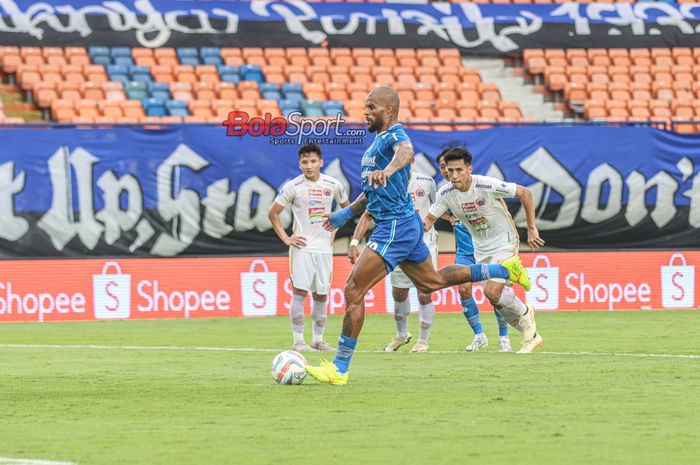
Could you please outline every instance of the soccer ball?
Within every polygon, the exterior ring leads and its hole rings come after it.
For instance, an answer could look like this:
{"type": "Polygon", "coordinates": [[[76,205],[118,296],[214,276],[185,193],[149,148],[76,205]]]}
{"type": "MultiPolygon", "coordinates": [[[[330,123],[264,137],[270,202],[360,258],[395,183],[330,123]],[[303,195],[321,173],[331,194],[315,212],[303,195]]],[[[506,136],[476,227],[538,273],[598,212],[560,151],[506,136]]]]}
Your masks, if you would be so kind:
{"type": "Polygon", "coordinates": [[[273,359],[271,372],[273,378],[278,384],[295,385],[302,384],[307,375],[304,367],[307,362],[303,355],[298,352],[289,350],[280,353],[273,359]]]}

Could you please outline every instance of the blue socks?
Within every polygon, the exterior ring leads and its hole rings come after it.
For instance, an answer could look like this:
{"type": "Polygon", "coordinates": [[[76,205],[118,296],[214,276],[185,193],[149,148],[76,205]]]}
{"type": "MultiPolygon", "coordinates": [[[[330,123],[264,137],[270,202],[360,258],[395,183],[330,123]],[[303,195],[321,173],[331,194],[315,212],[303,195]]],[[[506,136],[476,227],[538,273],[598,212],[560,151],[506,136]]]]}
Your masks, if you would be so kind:
{"type": "Polygon", "coordinates": [[[471,272],[471,282],[477,282],[484,281],[493,278],[500,278],[509,279],[509,271],[500,264],[475,264],[473,265],[469,265],[471,272]]]}
{"type": "Polygon", "coordinates": [[[475,334],[479,334],[483,333],[483,329],[480,320],[479,311],[476,303],[473,298],[461,300],[464,315],[475,334]]]}
{"type": "Polygon", "coordinates": [[[343,374],[348,372],[350,362],[358,340],[347,336],[340,335],[337,347],[336,355],[332,363],[336,366],[339,373],[343,374]]]}
{"type": "Polygon", "coordinates": [[[508,335],[508,325],[506,321],[500,313],[495,307],[494,309],[494,314],[497,320],[499,329],[499,336],[502,337],[507,337],[508,335]]]}

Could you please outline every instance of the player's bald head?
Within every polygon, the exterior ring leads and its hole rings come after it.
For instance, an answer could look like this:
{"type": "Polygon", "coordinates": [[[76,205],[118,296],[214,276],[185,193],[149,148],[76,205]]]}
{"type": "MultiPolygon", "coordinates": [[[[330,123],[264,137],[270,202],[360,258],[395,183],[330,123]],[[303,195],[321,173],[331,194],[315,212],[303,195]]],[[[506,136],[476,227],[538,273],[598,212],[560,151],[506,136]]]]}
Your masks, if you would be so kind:
{"type": "Polygon", "coordinates": [[[380,86],[375,88],[369,93],[368,98],[374,98],[376,102],[386,107],[390,108],[392,115],[397,116],[399,110],[400,100],[398,94],[392,87],[386,86],[380,86]]]}

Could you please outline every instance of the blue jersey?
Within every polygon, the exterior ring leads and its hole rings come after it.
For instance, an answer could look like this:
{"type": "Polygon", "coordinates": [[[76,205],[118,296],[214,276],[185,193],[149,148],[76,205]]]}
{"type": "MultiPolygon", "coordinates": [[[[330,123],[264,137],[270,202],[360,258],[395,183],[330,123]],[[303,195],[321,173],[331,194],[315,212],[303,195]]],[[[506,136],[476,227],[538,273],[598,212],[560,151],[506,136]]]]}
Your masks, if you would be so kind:
{"type": "Polygon", "coordinates": [[[458,221],[454,227],[454,233],[456,244],[456,255],[474,255],[474,248],[471,234],[465,225],[458,221]]]}
{"type": "Polygon", "coordinates": [[[401,124],[397,123],[377,135],[371,146],[366,150],[362,158],[361,177],[362,188],[368,200],[367,210],[371,213],[375,221],[380,221],[404,218],[414,215],[415,211],[411,197],[408,192],[408,186],[410,175],[410,165],[396,172],[388,179],[386,188],[379,186],[375,188],[368,180],[369,172],[377,170],[381,170],[387,167],[393,158],[395,146],[400,142],[409,140],[401,124]]]}

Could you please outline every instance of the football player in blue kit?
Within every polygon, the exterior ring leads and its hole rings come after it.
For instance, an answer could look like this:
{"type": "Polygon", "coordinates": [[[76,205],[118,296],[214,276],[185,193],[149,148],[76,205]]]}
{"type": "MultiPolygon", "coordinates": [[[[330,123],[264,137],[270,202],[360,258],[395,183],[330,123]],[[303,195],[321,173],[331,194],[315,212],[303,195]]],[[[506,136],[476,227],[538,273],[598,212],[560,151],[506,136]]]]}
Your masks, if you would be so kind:
{"type": "Polygon", "coordinates": [[[349,366],[364,320],[364,295],[398,265],[422,293],[429,294],[440,289],[470,281],[475,282],[495,278],[508,279],[530,289],[529,275],[517,256],[498,264],[450,265],[436,271],[431,260],[429,250],[423,239],[423,222],[415,210],[408,188],[411,167],[414,157],[413,146],[398,119],[400,98],[392,87],[380,86],[373,89],[366,98],[364,113],[369,131],[377,134],[374,141],[364,154],[361,163],[361,180],[363,191],[352,204],[327,216],[325,227],[330,230],[341,227],[353,218],[368,210],[374,219],[376,227],[348,277],[344,293],[346,306],[341,335],[338,342],[335,358],[331,362],[325,361],[319,366],[306,365],[307,373],[320,382],[338,385],[347,384],[349,366]]]}

